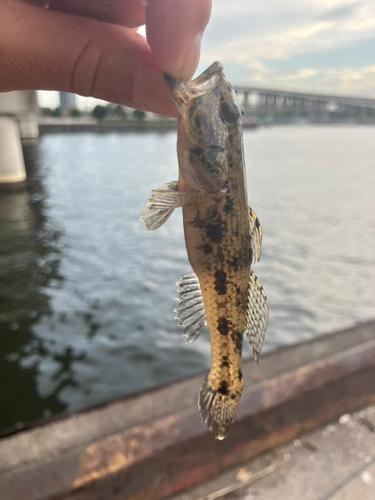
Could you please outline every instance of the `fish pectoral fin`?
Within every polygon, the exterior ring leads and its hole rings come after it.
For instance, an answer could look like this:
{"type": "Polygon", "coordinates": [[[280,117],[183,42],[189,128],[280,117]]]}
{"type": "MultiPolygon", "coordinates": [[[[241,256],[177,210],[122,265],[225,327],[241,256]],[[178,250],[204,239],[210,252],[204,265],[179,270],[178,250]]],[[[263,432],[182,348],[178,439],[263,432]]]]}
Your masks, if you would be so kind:
{"type": "Polygon", "coordinates": [[[257,216],[253,210],[248,206],[249,217],[250,229],[250,234],[252,253],[252,262],[254,263],[260,260],[261,254],[262,232],[259,220],[257,216]]]}
{"type": "Polygon", "coordinates": [[[162,226],[168,219],[175,208],[179,208],[194,201],[200,197],[202,193],[195,191],[178,191],[178,181],[172,181],[165,184],[160,188],[152,191],[152,195],[146,202],[140,217],[140,220],[144,222],[147,230],[155,230],[162,226]]]}
{"type": "Polygon", "coordinates": [[[176,193],[178,188],[178,181],[172,181],[165,184],[158,190],[153,190],[151,195],[146,202],[140,217],[140,220],[145,223],[146,230],[155,230],[162,226],[168,219],[172,213],[175,207],[165,202],[160,204],[160,198],[176,193]],[[159,197],[156,193],[160,193],[159,197]]]}
{"type": "Polygon", "coordinates": [[[195,273],[191,273],[183,276],[177,283],[179,293],[175,300],[179,300],[179,305],[173,310],[176,314],[175,319],[179,320],[178,325],[183,325],[185,329],[183,336],[187,336],[187,343],[193,343],[199,336],[206,322],[206,318],[200,286],[198,279],[195,273]]]}
{"type": "Polygon", "coordinates": [[[269,310],[268,312],[267,298],[263,288],[255,274],[251,270],[249,285],[247,311],[245,335],[246,334],[254,357],[257,362],[263,345],[265,334],[268,324],[269,310]]]}

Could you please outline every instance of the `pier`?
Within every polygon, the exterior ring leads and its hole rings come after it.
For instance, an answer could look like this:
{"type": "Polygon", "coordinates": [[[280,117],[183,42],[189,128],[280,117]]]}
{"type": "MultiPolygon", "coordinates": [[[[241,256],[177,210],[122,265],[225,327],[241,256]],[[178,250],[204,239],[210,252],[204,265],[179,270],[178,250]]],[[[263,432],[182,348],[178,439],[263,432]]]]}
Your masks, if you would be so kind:
{"type": "Polygon", "coordinates": [[[275,492],[272,488],[280,481],[280,475],[290,478],[284,499],[316,498],[322,500],[341,498],[329,495],[335,486],[357,476],[371,466],[374,456],[373,435],[363,440],[363,450],[350,444],[357,454],[357,459],[349,460],[350,452],[343,452],[344,443],[337,439],[328,440],[319,460],[311,465],[300,457],[306,452],[317,455],[322,446],[321,432],[337,435],[326,425],[342,426],[345,440],[345,426],[352,419],[353,426],[366,425],[369,433],[373,432],[375,421],[373,408],[352,417],[348,414],[375,404],[375,321],[309,341],[284,348],[261,357],[259,368],[253,361],[246,361],[243,367],[245,386],[233,426],[224,442],[215,441],[201,420],[197,406],[197,396],[204,374],[199,375],[93,409],[36,423],[20,431],[11,431],[0,440],[0,488],[3,500],[37,500],[58,498],[62,500],[98,500],[103,499],[160,500],[174,494],[177,500],[213,500],[224,496],[214,494],[235,481],[241,486],[241,474],[236,481],[234,472],[243,467],[242,480],[248,473],[267,483],[264,490],[273,493],[263,499],[274,498],[275,492]],[[333,455],[344,457],[337,469],[317,466],[333,455]],[[319,484],[319,496],[298,496],[298,492],[314,487],[319,484]],[[278,468],[276,483],[271,475],[278,468]],[[208,481],[202,489],[193,489],[208,481]],[[296,472],[290,472],[294,463],[296,472]]]}

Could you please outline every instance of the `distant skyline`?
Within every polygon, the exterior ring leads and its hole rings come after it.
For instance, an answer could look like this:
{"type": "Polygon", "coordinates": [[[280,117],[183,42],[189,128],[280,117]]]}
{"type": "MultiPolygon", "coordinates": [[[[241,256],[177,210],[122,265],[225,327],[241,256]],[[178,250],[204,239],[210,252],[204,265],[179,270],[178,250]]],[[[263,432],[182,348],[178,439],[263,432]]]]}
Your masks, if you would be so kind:
{"type": "MultiPolygon", "coordinates": [[[[230,2],[226,0],[213,0],[212,17],[204,35],[200,64],[197,73],[202,71],[216,59],[224,63],[226,75],[232,84],[308,92],[336,94],[363,97],[375,98],[375,0],[352,1],[334,0],[265,0],[254,2],[247,0],[238,0],[230,2]]],[[[38,92],[41,105],[58,106],[58,94],[53,92],[38,92]]],[[[92,107],[98,101],[92,98],[78,98],[78,107],[92,107]]]]}

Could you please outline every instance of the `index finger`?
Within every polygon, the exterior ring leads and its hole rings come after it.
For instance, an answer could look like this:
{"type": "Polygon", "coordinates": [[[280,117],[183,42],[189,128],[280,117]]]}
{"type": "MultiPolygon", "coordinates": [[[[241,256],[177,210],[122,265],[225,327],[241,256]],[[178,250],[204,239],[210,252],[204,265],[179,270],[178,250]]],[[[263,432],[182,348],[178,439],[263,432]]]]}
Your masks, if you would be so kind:
{"type": "Polygon", "coordinates": [[[146,10],[146,30],[147,40],[152,50],[155,54],[163,70],[177,80],[190,80],[198,66],[202,34],[209,20],[211,11],[211,0],[149,0],[146,10]]]}
{"type": "MultiPolygon", "coordinates": [[[[49,0],[49,9],[77,15],[87,17],[102,21],[121,25],[129,28],[138,27],[145,23],[145,7],[140,0],[49,0]]],[[[30,2],[34,0],[26,0],[30,2]]],[[[43,0],[36,0],[40,2],[43,0]]]]}

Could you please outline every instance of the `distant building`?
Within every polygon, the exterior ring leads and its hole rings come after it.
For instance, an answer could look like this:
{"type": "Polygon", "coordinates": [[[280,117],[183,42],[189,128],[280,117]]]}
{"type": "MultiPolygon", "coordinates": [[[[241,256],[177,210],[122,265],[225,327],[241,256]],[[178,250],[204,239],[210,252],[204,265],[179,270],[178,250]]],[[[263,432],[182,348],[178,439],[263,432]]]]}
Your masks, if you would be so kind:
{"type": "Polygon", "coordinates": [[[60,103],[60,107],[62,112],[67,112],[71,109],[75,108],[76,107],[75,102],[75,94],[70,93],[66,92],[59,92],[60,103]]]}

